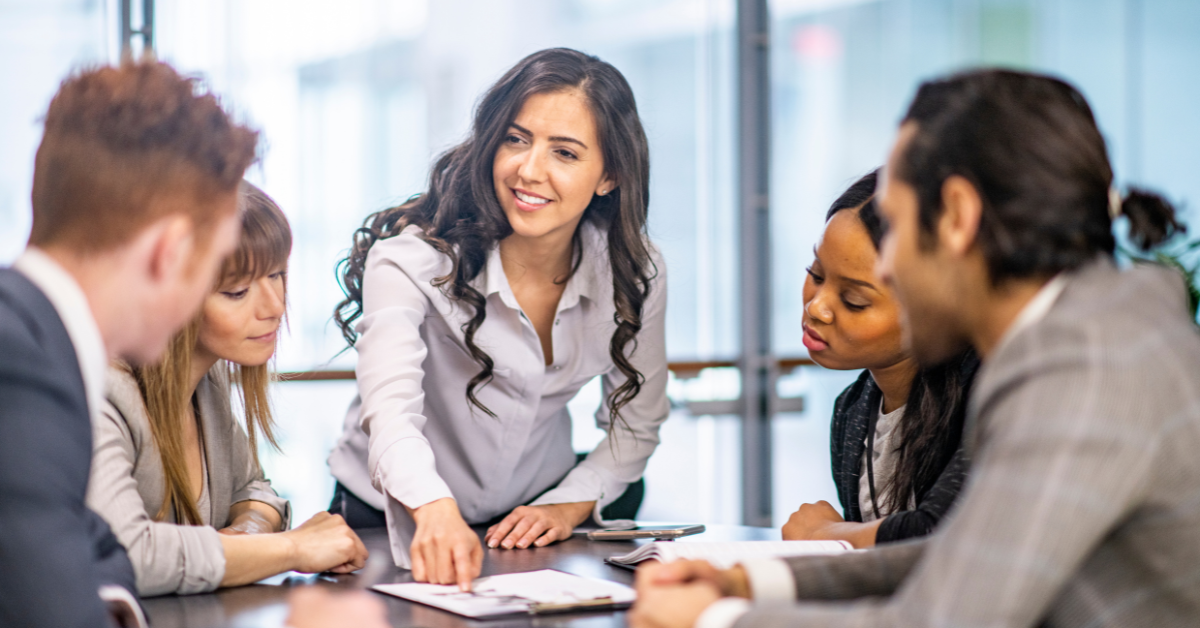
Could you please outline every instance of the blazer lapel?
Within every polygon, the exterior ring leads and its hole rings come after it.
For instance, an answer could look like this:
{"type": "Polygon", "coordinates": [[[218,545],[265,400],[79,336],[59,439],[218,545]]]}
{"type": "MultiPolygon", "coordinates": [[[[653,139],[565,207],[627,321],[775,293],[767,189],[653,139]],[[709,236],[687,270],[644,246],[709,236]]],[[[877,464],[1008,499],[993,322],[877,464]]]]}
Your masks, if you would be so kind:
{"type": "Polygon", "coordinates": [[[227,437],[230,410],[228,385],[222,381],[224,377],[214,377],[215,369],[224,368],[224,363],[220,363],[201,380],[197,390],[197,398],[205,448],[205,456],[208,469],[208,484],[210,507],[210,523],[219,529],[228,525],[230,498],[232,491],[230,472],[230,444],[227,437]]]}
{"type": "Polygon", "coordinates": [[[866,436],[871,423],[872,415],[878,410],[881,394],[869,373],[865,372],[859,383],[856,398],[846,406],[844,453],[841,462],[839,491],[843,493],[846,506],[846,518],[850,521],[861,521],[862,517],[858,498],[866,436]]]}

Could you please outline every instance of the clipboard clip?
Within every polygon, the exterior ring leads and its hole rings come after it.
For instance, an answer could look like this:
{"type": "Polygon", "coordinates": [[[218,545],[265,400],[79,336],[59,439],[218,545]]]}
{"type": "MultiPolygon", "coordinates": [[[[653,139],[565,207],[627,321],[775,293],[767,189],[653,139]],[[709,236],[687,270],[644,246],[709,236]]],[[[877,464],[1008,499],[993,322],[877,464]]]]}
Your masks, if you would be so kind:
{"type": "Polygon", "coordinates": [[[577,610],[586,610],[601,607],[605,607],[613,605],[613,600],[611,596],[607,596],[593,599],[561,603],[539,602],[531,603],[528,608],[528,614],[533,615],[556,613],[569,612],[577,610]]]}

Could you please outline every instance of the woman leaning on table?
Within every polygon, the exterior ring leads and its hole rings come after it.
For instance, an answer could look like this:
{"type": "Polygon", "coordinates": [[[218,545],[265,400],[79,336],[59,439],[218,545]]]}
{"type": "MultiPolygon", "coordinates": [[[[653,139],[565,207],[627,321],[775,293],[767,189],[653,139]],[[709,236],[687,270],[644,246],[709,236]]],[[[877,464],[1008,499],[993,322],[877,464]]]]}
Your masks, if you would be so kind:
{"type": "Polygon", "coordinates": [[[355,533],[338,518],[322,512],[290,531],[290,504],[275,493],[258,464],[256,446],[259,436],[274,444],[268,394],[270,360],[285,311],[287,264],[292,242],[289,224],[275,202],[253,185],[243,182],[241,191],[242,227],[238,248],[224,263],[217,282],[194,321],[172,339],[160,363],[141,367],[113,364],[106,377],[106,401],[94,425],[93,460],[86,504],[109,523],[119,542],[127,549],[136,574],[138,595],[187,594],[246,584],[289,570],[350,572],[365,565],[367,551],[355,533]],[[235,416],[232,394],[236,386],[246,418],[244,430],[235,416]]]}
{"type": "Polygon", "coordinates": [[[485,539],[489,547],[528,548],[568,538],[575,526],[590,518],[632,518],[640,495],[605,511],[641,476],[668,412],[664,325],[666,298],[665,265],[646,235],[649,164],[648,147],[630,87],[613,65],[568,48],[531,54],[506,73],[478,105],[470,138],[435,161],[427,193],[367,218],[343,267],[346,296],[334,316],[357,351],[358,396],[348,411],[344,434],[329,459],[338,484],[331,509],[356,527],[388,526],[397,563],[405,567],[409,550],[416,580],[467,586],[480,571],[483,547],[469,524],[491,524],[485,539]],[[567,402],[595,376],[602,376],[604,398],[595,420],[609,435],[582,461],[573,452],[567,402]]]}

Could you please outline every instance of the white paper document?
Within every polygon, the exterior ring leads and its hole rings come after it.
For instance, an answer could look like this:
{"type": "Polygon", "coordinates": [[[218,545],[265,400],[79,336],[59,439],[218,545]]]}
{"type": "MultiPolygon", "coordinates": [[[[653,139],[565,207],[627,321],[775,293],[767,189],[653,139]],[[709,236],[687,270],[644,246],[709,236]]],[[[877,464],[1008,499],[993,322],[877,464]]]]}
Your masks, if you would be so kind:
{"type": "Polygon", "coordinates": [[[853,546],[846,541],[750,541],[728,542],[654,542],[643,545],[629,554],[608,558],[610,562],[625,565],[633,565],[646,560],[658,560],[662,562],[670,562],[681,559],[704,559],[719,568],[729,568],[744,559],[781,557],[820,554],[833,554],[853,550],[853,546]]]}
{"type": "Polygon", "coordinates": [[[382,584],[371,588],[376,591],[431,606],[471,618],[481,618],[507,615],[618,607],[626,607],[635,600],[636,595],[633,589],[621,584],[547,569],[536,571],[483,577],[474,581],[472,592],[463,592],[453,585],[439,585],[420,583],[382,584]]]}

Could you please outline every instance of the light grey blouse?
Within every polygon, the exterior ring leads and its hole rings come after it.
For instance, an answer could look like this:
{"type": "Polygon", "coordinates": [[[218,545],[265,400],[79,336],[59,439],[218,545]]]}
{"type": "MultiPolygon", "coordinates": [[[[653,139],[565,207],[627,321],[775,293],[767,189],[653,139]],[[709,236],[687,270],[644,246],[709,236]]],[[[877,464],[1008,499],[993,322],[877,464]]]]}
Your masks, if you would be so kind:
{"type": "Polygon", "coordinates": [[[120,368],[109,368],[106,379],[106,402],[93,424],[94,450],[87,499],[88,506],[107,520],[121,544],[126,548],[136,573],[139,596],[200,593],[217,589],[225,573],[225,559],[217,528],[228,526],[230,505],[249,500],[263,502],[276,509],[284,520],[284,530],[290,526],[290,506],[271,487],[252,457],[246,433],[233,414],[230,401],[230,384],[220,363],[198,384],[196,398],[202,434],[208,502],[201,515],[211,526],[179,525],[171,512],[163,523],[153,520],[164,500],[165,478],[140,389],[130,372],[120,368]]]}
{"type": "MultiPolygon", "coordinates": [[[[587,222],[579,227],[583,252],[579,267],[565,285],[552,326],[553,364],[546,365],[540,337],[516,300],[503,269],[498,246],[491,248],[486,266],[472,284],[486,298],[486,318],[474,338],[494,359],[494,378],[475,393],[496,416],[488,416],[465,400],[466,384],[480,369],[465,346],[463,327],[473,313],[447,297],[435,280],[451,272],[452,260],[424,241],[415,225],[372,245],[364,273],[364,316],[356,325],[358,395],[347,412],[344,434],[328,459],[333,476],[369,505],[386,512],[394,561],[405,568],[415,525],[406,509],[452,496],[467,523],[482,523],[532,500],[533,505],[596,501],[596,515],[642,475],[659,441],[659,428],[669,414],[665,344],[666,265],[655,247],[648,242],[655,269],[636,342],[628,347],[630,361],[645,377],[640,393],[624,407],[624,423],[610,432],[581,463],[572,448],[572,422],[566,405],[586,383],[600,375],[605,396],[626,381],[610,357],[610,340],[615,330],[612,277],[605,234],[587,222]]],[[[596,426],[608,430],[612,421],[606,401],[595,412],[596,426]]]]}

